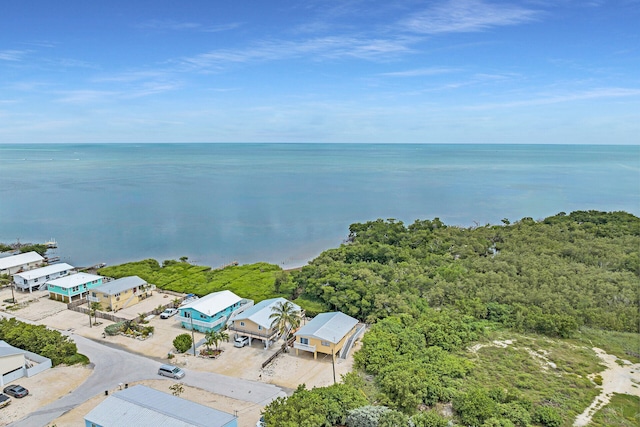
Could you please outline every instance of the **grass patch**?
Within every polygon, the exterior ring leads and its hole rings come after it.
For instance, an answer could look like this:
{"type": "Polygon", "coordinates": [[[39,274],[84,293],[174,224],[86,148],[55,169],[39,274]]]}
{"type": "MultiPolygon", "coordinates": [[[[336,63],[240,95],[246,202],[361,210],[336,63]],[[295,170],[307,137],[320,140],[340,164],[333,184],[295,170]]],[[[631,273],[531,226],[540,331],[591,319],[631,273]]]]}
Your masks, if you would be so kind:
{"type": "Polygon", "coordinates": [[[635,363],[640,363],[640,334],[624,332],[607,331],[589,328],[581,328],[575,339],[580,345],[586,345],[590,347],[597,347],[602,349],[608,353],[616,356],[621,359],[625,359],[635,363]]]}
{"type": "Polygon", "coordinates": [[[505,348],[490,346],[479,349],[475,356],[466,354],[475,364],[465,383],[465,388],[475,386],[508,390],[530,401],[535,405],[547,405],[555,407],[564,420],[564,425],[571,426],[575,417],[588,407],[599,392],[585,375],[603,370],[594,351],[578,347],[564,340],[554,340],[544,337],[502,332],[491,333],[490,340],[512,339],[514,343],[505,348]],[[532,356],[530,350],[556,364],[557,369],[550,367],[544,368],[544,359],[532,356]]]}
{"type": "Polygon", "coordinates": [[[599,410],[593,417],[590,426],[599,427],[637,427],[640,423],[640,397],[615,393],[610,402],[604,407],[599,410]]]}
{"type": "Polygon", "coordinates": [[[78,353],[75,353],[77,354],[65,358],[63,361],[63,364],[68,365],[73,365],[77,364],[86,365],[90,363],[90,361],[88,357],[82,354],[78,353]]]}
{"type": "Polygon", "coordinates": [[[280,266],[266,263],[260,263],[238,266],[230,266],[223,269],[213,270],[209,267],[193,265],[188,263],[170,260],[164,262],[162,267],[156,260],[148,259],[141,261],[106,267],[99,270],[99,274],[116,278],[136,275],[159,288],[184,293],[193,293],[199,296],[222,290],[229,290],[244,298],[248,298],[258,302],[268,298],[283,296],[275,291],[275,278],[277,273],[281,271],[280,266]]]}

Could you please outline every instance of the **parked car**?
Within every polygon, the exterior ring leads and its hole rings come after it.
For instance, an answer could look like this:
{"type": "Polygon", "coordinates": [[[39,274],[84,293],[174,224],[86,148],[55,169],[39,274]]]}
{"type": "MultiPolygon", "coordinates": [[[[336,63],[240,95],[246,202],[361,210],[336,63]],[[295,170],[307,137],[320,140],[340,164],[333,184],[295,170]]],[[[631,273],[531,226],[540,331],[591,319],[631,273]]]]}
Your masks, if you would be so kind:
{"type": "Polygon", "coordinates": [[[3,392],[8,395],[17,398],[22,398],[28,395],[29,391],[25,388],[19,385],[15,384],[16,385],[10,385],[4,388],[3,392]]]}
{"type": "Polygon", "coordinates": [[[249,337],[247,336],[236,336],[236,337],[234,340],[234,347],[236,347],[241,348],[247,345],[249,345],[249,337]]]}
{"type": "Polygon", "coordinates": [[[0,393],[0,408],[2,408],[10,404],[11,400],[12,399],[8,396],[4,394],[0,393]]]}
{"type": "Polygon", "coordinates": [[[158,371],[159,375],[168,377],[176,379],[180,379],[184,377],[185,376],[185,372],[181,369],[178,367],[171,365],[163,364],[165,365],[161,365],[158,371]]]}
{"type": "Polygon", "coordinates": [[[177,314],[178,312],[178,310],[174,308],[167,308],[160,314],[160,318],[163,319],[167,319],[177,314]]]}

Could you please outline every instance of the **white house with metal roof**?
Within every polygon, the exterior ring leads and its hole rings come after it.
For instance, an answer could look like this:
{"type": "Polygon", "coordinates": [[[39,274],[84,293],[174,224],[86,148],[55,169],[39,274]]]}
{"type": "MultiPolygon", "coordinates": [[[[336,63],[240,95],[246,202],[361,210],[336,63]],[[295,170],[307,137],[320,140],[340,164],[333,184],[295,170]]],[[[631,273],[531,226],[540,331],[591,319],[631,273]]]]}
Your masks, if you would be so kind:
{"type": "Polygon", "coordinates": [[[245,310],[231,319],[232,322],[228,329],[239,335],[248,336],[250,346],[253,339],[257,339],[262,340],[267,349],[272,342],[278,339],[278,329],[272,327],[273,318],[270,317],[273,313],[274,308],[281,304],[288,302],[293,306],[293,309],[299,313],[301,319],[304,315],[303,310],[296,304],[290,302],[284,298],[281,297],[264,300],[245,310]]]}
{"type": "Polygon", "coordinates": [[[124,426],[147,427],[237,427],[237,416],[141,385],[137,385],[117,392],[108,397],[85,416],[85,427],[120,427],[124,426]]]}
{"type": "Polygon", "coordinates": [[[13,277],[13,282],[18,290],[31,292],[35,290],[45,289],[47,281],[56,279],[67,275],[74,271],[74,267],[66,263],[59,263],[14,274],[13,277]]]}
{"type": "Polygon", "coordinates": [[[227,322],[232,315],[253,306],[253,301],[246,299],[240,297],[228,290],[218,291],[205,296],[180,307],[178,318],[181,322],[182,327],[190,330],[193,329],[202,332],[207,332],[213,330],[221,330],[226,326],[227,322]]]}
{"type": "Polygon", "coordinates": [[[316,359],[318,353],[330,354],[334,357],[339,354],[346,342],[356,331],[358,320],[343,313],[339,312],[331,312],[329,313],[322,313],[318,315],[305,325],[300,328],[294,335],[295,339],[294,346],[297,355],[299,350],[312,352],[316,359]]]}
{"type": "Polygon", "coordinates": [[[5,274],[12,275],[19,272],[28,270],[39,267],[44,264],[44,258],[36,252],[33,251],[0,258],[0,274],[5,274]]]}
{"type": "Polygon", "coordinates": [[[119,279],[104,283],[92,289],[88,300],[95,302],[99,302],[103,309],[108,309],[112,311],[117,311],[135,304],[151,295],[152,291],[155,287],[149,284],[144,280],[137,276],[127,276],[119,279]]]}
{"type": "Polygon", "coordinates": [[[50,298],[68,303],[85,297],[91,289],[103,284],[103,277],[101,276],[85,273],[76,273],[58,279],[52,280],[46,282],[50,298]]]}

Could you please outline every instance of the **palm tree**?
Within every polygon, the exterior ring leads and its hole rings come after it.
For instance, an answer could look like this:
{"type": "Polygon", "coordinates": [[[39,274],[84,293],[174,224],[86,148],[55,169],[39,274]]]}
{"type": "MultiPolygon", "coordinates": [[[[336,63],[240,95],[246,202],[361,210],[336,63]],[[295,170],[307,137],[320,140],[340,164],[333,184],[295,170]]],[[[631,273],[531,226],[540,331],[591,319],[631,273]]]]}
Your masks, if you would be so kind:
{"type": "Polygon", "coordinates": [[[286,342],[289,332],[300,325],[301,316],[300,311],[296,309],[292,302],[286,301],[279,301],[272,309],[272,314],[268,317],[272,319],[271,328],[276,328],[278,332],[286,342]]]}
{"type": "Polygon", "coordinates": [[[94,302],[91,302],[90,309],[90,313],[93,315],[94,319],[94,324],[96,324],[97,320],[97,312],[102,310],[102,307],[100,302],[94,302]]]}
{"type": "Polygon", "coordinates": [[[213,345],[215,345],[217,351],[219,347],[220,342],[224,341],[228,341],[229,336],[225,329],[218,331],[212,330],[205,333],[205,344],[208,349],[213,345]]]}

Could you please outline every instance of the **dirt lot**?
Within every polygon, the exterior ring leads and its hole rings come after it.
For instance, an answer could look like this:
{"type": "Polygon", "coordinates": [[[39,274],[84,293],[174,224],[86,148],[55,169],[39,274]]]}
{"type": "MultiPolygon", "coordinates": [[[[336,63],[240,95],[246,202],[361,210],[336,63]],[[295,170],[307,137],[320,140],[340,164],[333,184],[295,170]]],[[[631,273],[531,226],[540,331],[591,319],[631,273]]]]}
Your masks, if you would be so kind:
{"type": "MultiPolygon", "coordinates": [[[[218,359],[205,359],[188,354],[176,356],[171,363],[188,367],[193,370],[209,371],[240,378],[274,384],[291,391],[304,382],[308,388],[333,384],[333,369],[330,357],[319,356],[315,361],[311,353],[302,352],[297,357],[294,350],[279,356],[263,370],[260,365],[275,352],[281,343],[266,350],[259,341],[255,341],[250,347],[236,348],[230,343],[224,342],[219,346],[224,350],[218,359]]],[[[148,321],[155,328],[153,336],[143,341],[122,336],[102,337],[104,327],[113,322],[98,318],[99,325],[89,326],[89,319],[87,315],[67,310],[65,304],[47,299],[46,292],[23,294],[15,292],[18,301],[33,300],[16,311],[5,311],[0,316],[12,315],[93,339],[108,341],[131,351],[151,357],[167,360],[167,354],[173,350],[172,340],[178,335],[187,331],[181,327],[176,317],[164,320],[156,316],[148,321]]],[[[17,382],[34,391],[27,398],[20,400],[16,399],[2,413],[8,422],[19,419],[30,412],[62,396],[82,383],[91,371],[80,367],[57,367],[28,379],[22,379],[17,382]]],[[[190,387],[185,387],[184,398],[228,412],[232,408],[239,410],[239,426],[254,426],[262,408],[253,404],[238,401],[190,387]]],[[[83,425],[83,416],[105,397],[95,395],[82,405],[69,412],[54,422],[59,426],[83,425]]],[[[152,297],[142,303],[120,311],[116,315],[127,318],[135,318],[140,313],[168,303],[169,296],[155,292],[152,297]]],[[[352,370],[353,358],[335,360],[336,379],[340,382],[340,376],[352,370]]],[[[158,381],[143,382],[149,386],[168,392],[168,382],[158,381]]],[[[3,288],[0,292],[0,301],[11,297],[11,291],[3,288]]],[[[195,332],[196,343],[205,335],[195,332]]],[[[4,311],[8,303],[2,303],[0,309],[4,311]]],[[[0,426],[7,423],[0,417],[0,426]]]]}

